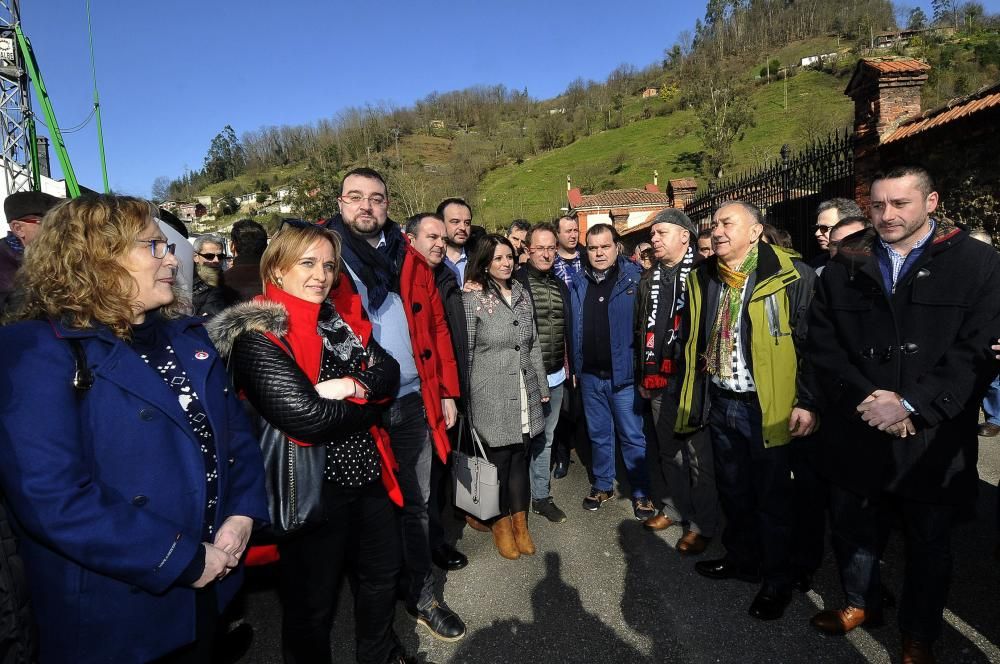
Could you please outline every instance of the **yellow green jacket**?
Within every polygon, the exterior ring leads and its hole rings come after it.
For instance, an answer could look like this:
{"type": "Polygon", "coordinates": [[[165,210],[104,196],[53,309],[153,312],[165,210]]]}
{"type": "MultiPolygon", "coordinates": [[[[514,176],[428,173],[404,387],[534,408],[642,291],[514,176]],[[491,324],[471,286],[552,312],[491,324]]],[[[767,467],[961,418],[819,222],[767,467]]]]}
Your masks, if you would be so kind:
{"type": "MultiPolygon", "coordinates": [[[[798,406],[815,411],[810,381],[802,370],[796,346],[804,341],[808,307],[812,296],[815,273],[794,252],[762,243],[759,249],[758,266],[748,285],[752,290],[744,302],[741,336],[741,347],[750,349],[748,360],[756,386],[762,413],[762,438],[766,448],[790,443],[789,420],[792,407],[798,406]]],[[[711,257],[690,273],[688,280],[688,302],[682,327],[684,335],[684,365],[676,428],[678,433],[689,433],[705,425],[710,405],[709,376],[705,373],[703,356],[718,307],[721,283],[718,278],[716,257],[711,257]]]]}

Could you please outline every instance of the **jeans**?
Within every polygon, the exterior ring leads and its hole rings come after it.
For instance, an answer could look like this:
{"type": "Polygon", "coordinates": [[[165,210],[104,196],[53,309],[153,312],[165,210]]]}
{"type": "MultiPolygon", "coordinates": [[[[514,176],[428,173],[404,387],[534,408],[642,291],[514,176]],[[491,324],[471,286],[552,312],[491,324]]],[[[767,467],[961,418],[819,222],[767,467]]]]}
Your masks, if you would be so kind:
{"type": "Polygon", "coordinates": [[[528,467],[525,443],[518,443],[510,446],[485,448],[487,460],[497,466],[499,485],[499,497],[500,517],[521,512],[527,512],[530,495],[528,477],[528,467]]]}
{"type": "Polygon", "coordinates": [[[726,558],[742,568],[760,571],[766,585],[780,589],[790,587],[789,554],[791,543],[793,494],[788,445],[765,449],[762,437],[762,416],[759,404],[755,400],[748,402],[731,398],[717,392],[713,397],[709,417],[718,492],[727,522],[722,538],[726,551],[726,558]]]}
{"type": "Polygon", "coordinates": [[[881,510],[888,506],[899,513],[904,528],[905,548],[904,582],[898,618],[901,633],[919,640],[933,641],[940,635],[952,570],[950,535],[955,515],[954,506],[917,502],[897,497],[882,496],[871,500],[831,484],[830,501],[834,548],[848,604],[871,610],[881,609],[881,599],[878,554],[884,526],[881,510]]]}
{"type": "Polygon", "coordinates": [[[991,383],[982,403],[983,410],[986,417],[986,421],[996,425],[1000,425],[1000,374],[991,383]]]}
{"type": "Polygon", "coordinates": [[[434,602],[434,579],[431,558],[429,508],[434,450],[427,425],[421,394],[411,394],[395,400],[388,413],[388,427],[391,446],[399,466],[397,474],[404,502],[399,512],[406,583],[405,600],[409,608],[428,609],[434,602]]]}
{"type": "Polygon", "coordinates": [[[587,414],[587,424],[592,446],[593,488],[600,491],[611,492],[614,487],[616,461],[615,448],[616,436],[620,446],[633,498],[647,497],[649,490],[649,483],[646,462],[646,444],[641,413],[641,401],[634,386],[630,385],[614,391],[611,380],[584,373],[580,378],[584,408],[587,414]]]}
{"type": "Polygon", "coordinates": [[[278,589],[282,605],[282,649],[285,664],[314,663],[332,663],[330,637],[342,579],[349,566],[357,578],[354,600],[354,615],[358,663],[384,664],[400,646],[393,629],[397,579],[401,564],[399,534],[392,505],[381,482],[376,481],[360,489],[339,489],[329,483],[324,489],[324,501],[327,505],[327,522],[320,527],[279,542],[278,589]]]}
{"type": "Polygon", "coordinates": [[[554,387],[550,388],[550,401],[544,405],[548,412],[545,418],[544,435],[535,437],[530,444],[530,473],[531,499],[538,501],[550,496],[550,462],[555,430],[559,420],[564,391],[564,383],[554,387]]]}
{"type": "Polygon", "coordinates": [[[647,437],[651,487],[655,498],[662,500],[664,514],[675,522],[687,524],[689,530],[709,538],[714,536],[719,520],[718,496],[716,490],[711,438],[706,429],[691,434],[683,435],[674,433],[678,403],[675,395],[659,390],[652,395],[650,402],[654,434],[647,437]]]}

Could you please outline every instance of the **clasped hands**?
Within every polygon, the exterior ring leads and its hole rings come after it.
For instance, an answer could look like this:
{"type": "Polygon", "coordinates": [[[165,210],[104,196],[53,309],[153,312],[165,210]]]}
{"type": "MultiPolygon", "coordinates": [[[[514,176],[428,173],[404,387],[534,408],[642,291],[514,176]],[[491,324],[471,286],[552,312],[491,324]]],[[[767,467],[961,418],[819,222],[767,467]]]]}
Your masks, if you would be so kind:
{"type": "Polygon", "coordinates": [[[219,529],[212,543],[206,542],[201,543],[205,548],[205,567],[201,577],[191,586],[195,588],[202,588],[215,581],[221,580],[237,567],[246,548],[252,531],[253,522],[250,517],[235,515],[227,518],[219,529]]]}
{"type": "Polygon", "coordinates": [[[916,428],[910,417],[910,413],[902,404],[902,397],[893,391],[877,389],[862,402],[856,409],[861,415],[862,420],[869,424],[869,425],[896,437],[904,438],[916,434],[916,428]]]}

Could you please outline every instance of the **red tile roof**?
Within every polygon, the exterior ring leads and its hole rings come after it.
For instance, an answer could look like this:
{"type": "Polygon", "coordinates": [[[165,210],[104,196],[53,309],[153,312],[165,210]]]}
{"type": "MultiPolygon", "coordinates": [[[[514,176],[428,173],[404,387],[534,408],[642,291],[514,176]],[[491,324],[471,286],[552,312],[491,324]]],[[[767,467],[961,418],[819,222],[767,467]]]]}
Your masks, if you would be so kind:
{"type": "Polygon", "coordinates": [[[881,73],[918,73],[930,70],[932,68],[928,64],[918,60],[910,58],[899,59],[895,58],[889,58],[867,59],[861,61],[864,66],[875,70],[881,73]]]}
{"type": "Polygon", "coordinates": [[[669,181],[670,186],[676,189],[679,188],[692,188],[696,189],[698,185],[697,181],[693,178],[677,178],[669,181]]]}
{"type": "Polygon", "coordinates": [[[1000,105],[1000,82],[964,97],[951,100],[941,107],[926,111],[908,121],[882,139],[881,144],[894,142],[953,121],[1000,105]]]}
{"type": "Polygon", "coordinates": [[[622,189],[620,190],[611,190],[589,195],[582,195],[580,204],[575,207],[581,208],[586,207],[615,207],[657,204],[667,204],[667,195],[662,192],[649,192],[643,189],[622,189]]]}

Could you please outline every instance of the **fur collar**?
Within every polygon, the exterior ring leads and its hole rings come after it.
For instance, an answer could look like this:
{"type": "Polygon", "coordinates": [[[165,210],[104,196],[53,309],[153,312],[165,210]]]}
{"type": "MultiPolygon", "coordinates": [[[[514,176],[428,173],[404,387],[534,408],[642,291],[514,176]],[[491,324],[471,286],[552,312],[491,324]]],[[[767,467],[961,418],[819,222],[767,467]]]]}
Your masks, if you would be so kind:
{"type": "Polygon", "coordinates": [[[287,309],[281,304],[269,301],[249,301],[232,306],[219,313],[206,324],[206,328],[220,355],[228,356],[232,350],[235,341],[240,335],[248,333],[271,333],[282,338],[287,334],[289,318],[287,309]]]}
{"type": "MultiPolygon", "coordinates": [[[[874,228],[868,228],[848,236],[841,242],[837,254],[832,260],[847,264],[849,268],[855,269],[872,257],[879,236],[874,228]]],[[[931,246],[946,242],[960,233],[962,229],[953,221],[944,217],[934,218],[936,228],[930,241],[931,246]]]]}

